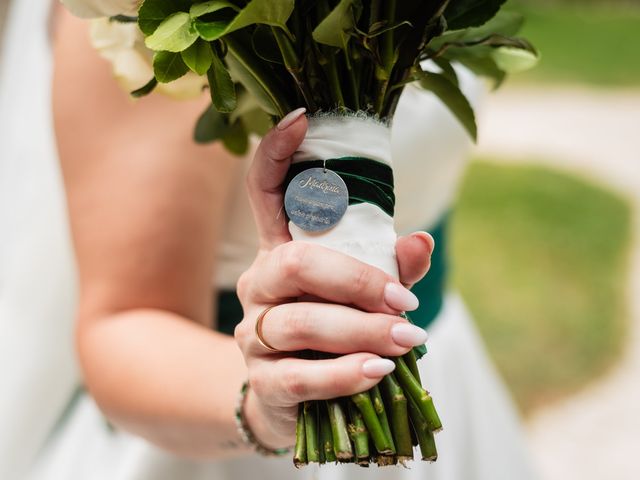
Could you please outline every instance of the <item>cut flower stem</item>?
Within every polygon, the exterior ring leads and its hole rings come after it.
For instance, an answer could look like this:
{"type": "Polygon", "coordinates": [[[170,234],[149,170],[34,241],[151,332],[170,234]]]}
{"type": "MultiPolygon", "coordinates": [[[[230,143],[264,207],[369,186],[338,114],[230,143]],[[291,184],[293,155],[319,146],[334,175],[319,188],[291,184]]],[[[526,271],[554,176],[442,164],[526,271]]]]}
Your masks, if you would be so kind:
{"type": "MultiPolygon", "coordinates": [[[[299,467],[308,463],[326,463],[331,462],[356,463],[363,467],[373,463],[383,466],[402,464],[414,458],[413,445],[419,446],[422,460],[435,461],[438,457],[433,433],[442,427],[430,395],[420,384],[415,353],[410,352],[403,357],[392,359],[396,365],[396,370],[382,379],[380,383],[369,390],[349,397],[323,401],[306,401],[299,410],[296,426],[296,445],[294,455],[294,465],[299,467]]],[[[314,352],[313,358],[326,358],[326,354],[314,352]]]]}
{"type": "Polygon", "coordinates": [[[442,424],[436,410],[431,397],[427,391],[422,387],[420,383],[413,375],[404,360],[400,357],[392,359],[396,365],[395,375],[403,389],[414,401],[425,419],[431,431],[436,432],[442,429],[442,424]]]}

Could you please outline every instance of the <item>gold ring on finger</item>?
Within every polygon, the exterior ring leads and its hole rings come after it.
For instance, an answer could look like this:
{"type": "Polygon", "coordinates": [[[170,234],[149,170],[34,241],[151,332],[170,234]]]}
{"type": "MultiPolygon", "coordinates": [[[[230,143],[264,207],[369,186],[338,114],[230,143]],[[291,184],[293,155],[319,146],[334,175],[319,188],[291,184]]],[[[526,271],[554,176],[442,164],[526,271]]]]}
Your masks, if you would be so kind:
{"type": "Polygon", "coordinates": [[[255,333],[259,344],[267,350],[272,353],[282,353],[282,351],[275,348],[268,343],[265,339],[263,335],[262,328],[263,321],[266,315],[276,305],[272,305],[264,309],[257,318],[255,326],[255,333]]]}

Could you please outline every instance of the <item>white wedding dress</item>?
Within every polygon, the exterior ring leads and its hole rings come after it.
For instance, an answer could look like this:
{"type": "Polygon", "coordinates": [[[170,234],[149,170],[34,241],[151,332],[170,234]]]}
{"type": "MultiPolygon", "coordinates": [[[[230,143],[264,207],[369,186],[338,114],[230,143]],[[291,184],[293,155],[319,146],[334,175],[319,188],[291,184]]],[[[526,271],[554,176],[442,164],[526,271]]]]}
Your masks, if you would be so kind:
{"type": "MultiPolygon", "coordinates": [[[[83,393],[73,350],[73,313],[75,298],[75,277],[62,186],[52,131],[50,79],[49,5],[46,0],[14,0],[9,11],[0,62],[0,480],[205,480],[309,478],[329,479],[528,480],[532,478],[517,418],[509,398],[486,354],[469,314],[457,294],[450,293],[430,330],[429,352],[419,367],[440,411],[445,430],[436,436],[440,457],[435,464],[415,461],[407,468],[362,469],[355,466],[312,466],[295,471],[289,458],[272,459],[254,456],[215,462],[195,462],[178,459],[124,432],[112,430],[90,397],[83,393]]],[[[446,109],[428,94],[409,87],[403,97],[393,131],[393,148],[398,196],[396,222],[401,233],[433,225],[449,210],[470,144],[463,131],[446,109]],[[424,127],[437,124],[437,130],[424,127]]],[[[249,264],[256,244],[250,209],[240,187],[220,254],[221,266],[213,283],[219,287],[233,287],[240,272],[249,264]]],[[[472,99],[480,97],[483,87],[467,75],[461,82],[472,99]]]]}

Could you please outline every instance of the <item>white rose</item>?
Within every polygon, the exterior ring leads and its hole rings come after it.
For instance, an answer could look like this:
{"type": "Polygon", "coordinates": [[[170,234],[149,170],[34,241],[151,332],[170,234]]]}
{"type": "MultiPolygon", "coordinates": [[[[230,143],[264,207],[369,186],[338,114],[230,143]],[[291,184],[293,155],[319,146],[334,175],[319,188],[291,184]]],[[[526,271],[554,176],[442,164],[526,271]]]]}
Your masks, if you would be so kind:
{"type": "MultiPolygon", "coordinates": [[[[145,46],[143,36],[136,23],[123,23],[111,21],[107,18],[92,19],[90,31],[92,44],[103,58],[107,59],[112,64],[115,77],[120,85],[129,92],[139,88],[146,84],[153,76],[153,69],[152,64],[153,52],[145,46]]],[[[178,99],[185,99],[194,98],[202,94],[202,90],[207,83],[205,78],[190,72],[171,83],[158,83],[156,91],[178,99]]]]}
{"type": "Polygon", "coordinates": [[[79,17],[86,18],[108,17],[121,14],[135,16],[139,7],[143,0],[61,0],[64,5],[68,8],[70,12],[79,17]]]}

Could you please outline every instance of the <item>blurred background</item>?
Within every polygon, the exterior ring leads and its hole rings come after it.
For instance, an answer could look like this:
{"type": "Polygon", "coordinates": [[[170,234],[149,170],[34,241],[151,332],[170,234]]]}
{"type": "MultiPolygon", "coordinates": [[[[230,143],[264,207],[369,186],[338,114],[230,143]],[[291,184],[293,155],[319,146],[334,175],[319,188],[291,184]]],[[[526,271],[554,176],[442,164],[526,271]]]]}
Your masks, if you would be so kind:
{"type": "Polygon", "coordinates": [[[462,292],[476,318],[491,355],[509,385],[524,416],[530,444],[543,480],[592,479],[630,480],[640,478],[640,467],[636,457],[640,447],[640,177],[640,0],[512,0],[508,6],[524,13],[527,19],[523,34],[543,53],[539,65],[529,72],[513,75],[501,89],[489,96],[479,119],[480,134],[475,159],[466,176],[453,227],[454,283],[462,292]]]}

